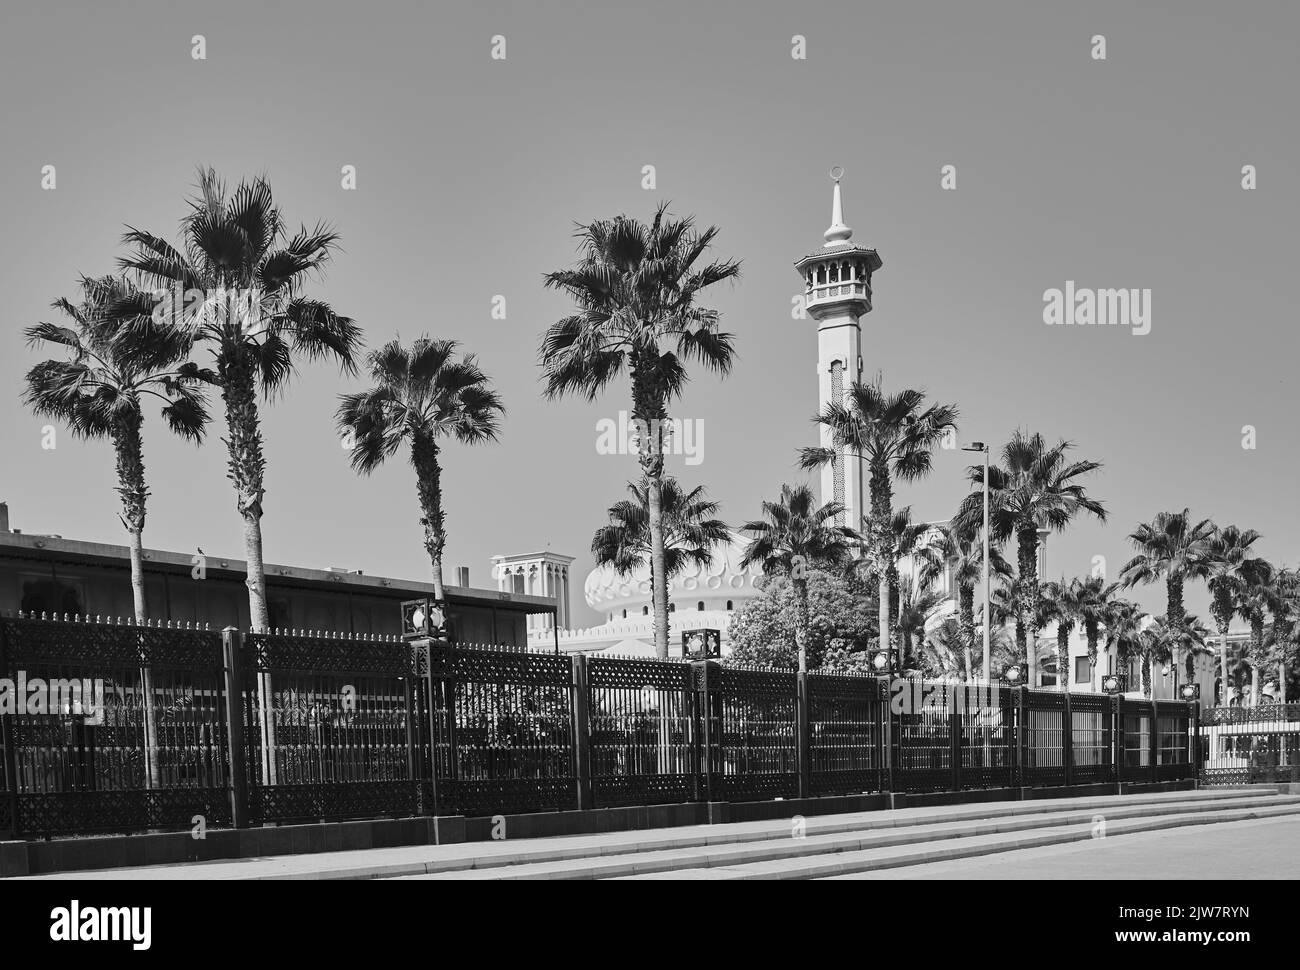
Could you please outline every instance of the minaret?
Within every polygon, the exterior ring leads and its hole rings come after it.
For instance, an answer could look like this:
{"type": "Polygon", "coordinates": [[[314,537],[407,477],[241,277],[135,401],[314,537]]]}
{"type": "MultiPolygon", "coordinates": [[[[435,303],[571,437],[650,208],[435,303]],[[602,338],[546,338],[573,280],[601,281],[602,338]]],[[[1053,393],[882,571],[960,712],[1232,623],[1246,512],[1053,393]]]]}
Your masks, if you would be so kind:
{"type": "MultiPolygon", "coordinates": [[[[821,249],[798,260],[795,265],[805,281],[805,308],[818,324],[818,413],[832,402],[842,402],[851,385],[862,380],[860,317],[871,310],[871,276],[883,264],[876,251],[851,244],[853,230],[844,223],[840,181],[844,173],[838,165],[830,173],[834,182],[831,224],[824,234],[825,242],[821,249]]],[[[845,506],[846,512],[841,523],[857,529],[866,508],[864,501],[865,469],[860,459],[838,455],[835,463],[821,469],[820,497],[823,503],[835,501],[845,506]]],[[[821,446],[832,447],[830,431],[821,427],[821,446]]]]}

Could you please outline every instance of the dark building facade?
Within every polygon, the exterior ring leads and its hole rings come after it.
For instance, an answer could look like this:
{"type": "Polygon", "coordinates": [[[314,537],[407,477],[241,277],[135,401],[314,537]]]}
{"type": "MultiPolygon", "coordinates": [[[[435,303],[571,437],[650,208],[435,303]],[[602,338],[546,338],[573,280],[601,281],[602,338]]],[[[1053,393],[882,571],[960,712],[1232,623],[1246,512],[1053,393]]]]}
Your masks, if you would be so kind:
{"type": "MultiPolygon", "coordinates": [[[[0,502],[0,611],[127,618],[133,614],[128,547],[10,531],[7,510],[0,502]]],[[[354,571],[265,564],[271,628],[360,634],[401,634],[400,602],[433,594],[432,583],[364,575],[354,571]]],[[[146,549],[144,567],[149,617],[219,629],[229,626],[249,629],[249,613],[244,560],[146,549]]],[[[555,614],[557,601],[550,598],[448,585],[446,591],[453,636],[458,643],[526,648],[528,615],[555,614]]]]}

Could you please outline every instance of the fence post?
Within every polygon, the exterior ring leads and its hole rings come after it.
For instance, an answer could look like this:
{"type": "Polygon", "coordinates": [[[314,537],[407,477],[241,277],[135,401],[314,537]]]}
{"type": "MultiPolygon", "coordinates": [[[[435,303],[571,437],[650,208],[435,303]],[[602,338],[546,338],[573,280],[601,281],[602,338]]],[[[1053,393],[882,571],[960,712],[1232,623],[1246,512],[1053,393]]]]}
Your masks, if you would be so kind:
{"type": "Polygon", "coordinates": [[[1150,714],[1149,749],[1149,781],[1153,783],[1158,781],[1159,775],[1158,767],[1159,747],[1159,723],[1157,701],[1154,696],[1154,689],[1150,704],[1151,710],[1150,714]]]}
{"type": "MultiPolygon", "coordinates": [[[[4,755],[0,769],[6,782],[5,791],[0,791],[0,798],[6,799],[8,826],[0,826],[0,832],[9,832],[15,839],[20,833],[20,823],[18,802],[17,745],[15,714],[0,714],[0,749],[4,755]]],[[[15,672],[10,668],[7,649],[7,634],[5,621],[0,620],[0,675],[13,680],[15,672]]]]}
{"type": "Polygon", "coordinates": [[[1188,743],[1188,754],[1192,778],[1199,788],[1202,783],[1202,771],[1204,764],[1201,751],[1200,713],[1200,700],[1193,700],[1188,702],[1189,706],[1188,721],[1189,736],[1188,743]]]}
{"type": "Polygon", "coordinates": [[[431,816],[439,817],[441,812],[439,774],[439,744],[441,711],[448,711],[445,724],[448,750],[448,778],[455,780],[458,774],[458,760],[456,726],[454,646],[449,642],[439,650],[441,663],[435,664],[434,642],[431,638],[420,641],[427,652],[426,685],[430,757],[429,770],[429,788],[432,805],[431,816]],[[436,668],[446,676],[440,676],[435,672],[436,668]]]}
{"type": "Polygon", "coordinates": [[[248,775],[244,737],[244,721],[242,651],[242,636],[239,630],[231,625],[222,630],[226,730],[232,827],[236,829],[248,827],[248,775]]]}
{"type": "Polygon", "coordinates": [[[894,792],[894,751],[892,735],[892,709],[890,690],[890,677],[881,677],[877,680],[878,688],[878,708],[880,720],[880,729],[879,733],[881,789],[882,793],[894,792]]]}
{"type": "Polygon", "coordinates": [[[962,686],[950,685],[951,701],[949,705],[950,715],[950,745],[951,781],[952,791],[957,792],[961,791],[961,765],[963,714],[966,703],[964,681],[962,686]]]}
{"type": "Polygon", "coordinates": [[[1063,709],[1062,713],[1063,725],[1062,735],[1064,775],[1065,785],[1070,786],[1073,782],[1074,755],[1073,750],[1073,728],[1071,694],[1066,690],[1063,694],[1063,709]]]}
{"type": "Polygon", "coordinates": [[[593,797],[591,771],[589,692],[587,657],[581,653],[576,653],[571,656],[573,701],[572,710],[572,730],[573,758],[577,806],[579,810],[593,808],[593,797]]]}
{"type": "Polygon", "coordinates": [[[719,739],[715,737],[714,724],[714,709],[713,686],[715,670],[713,663],[707,660],[691,662],[694,682],[698,691],[698,700],[697,709],[702,720],[702,744],[701,759],[704,795],[704,801],[711,803],[717,800],[720,786],[714,776],[715,761],[714,752],[719,739]]]}
{"type": "Polygon", "coordinates": [[[809,685],[806,672],[801,671],[796,674],[796,732],[798,775],[798,794],[800,798],[808,798],[811,794],[811,726],[809,685]]]}
{"type": "Polygon", "coordinates": [[[1126,755],[1126,737],[1125,732],[1123,698],[1122,694],[1111,695],[1111,715],[1114,758],[1114,778],[1118,792],[1125,779],[1126,755]]]}
{"type": "Polygon", "coordinates": [[[1028,688],[1013,687],[1010,692],[1014,694],[1015,708],[1015,772],[1017,772],[1017,784],[1022,788],[1030,788],[1030,711],[1028,707],[1028,688]]]}

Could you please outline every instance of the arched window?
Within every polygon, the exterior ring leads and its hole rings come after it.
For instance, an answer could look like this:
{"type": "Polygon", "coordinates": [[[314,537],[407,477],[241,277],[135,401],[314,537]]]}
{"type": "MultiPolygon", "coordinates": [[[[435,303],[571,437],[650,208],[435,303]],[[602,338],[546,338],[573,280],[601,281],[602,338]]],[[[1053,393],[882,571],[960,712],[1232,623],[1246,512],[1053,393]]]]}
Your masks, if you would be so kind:
{"type": "Polygon", "coordinates": [[[669,606],[669,611],[670,613],[675,612],[676,607],[676,603],[670,603],[669,606]]]}
{"type": "Polygon", "coordinates": [[[627,611],[625,608],[622,612],[622,618],[625,619],[627,618],[627,611]]]}
{"type": "Polygon", "coordinates": [[[697,611],[703,612],[705,608],[704,601],[697,601],[697,611]]]}
{"type": "Polygon", "coordinates": [[[643,615],[647,615],[649,614],[649,610],[648,606],[644,606],[643,609],[643,615]]]}
{"type": "Polygon", "coordinates": [[[733,601],[729,600],[726,603],[726,610],[729,611],[733,610],[733,601]]]}

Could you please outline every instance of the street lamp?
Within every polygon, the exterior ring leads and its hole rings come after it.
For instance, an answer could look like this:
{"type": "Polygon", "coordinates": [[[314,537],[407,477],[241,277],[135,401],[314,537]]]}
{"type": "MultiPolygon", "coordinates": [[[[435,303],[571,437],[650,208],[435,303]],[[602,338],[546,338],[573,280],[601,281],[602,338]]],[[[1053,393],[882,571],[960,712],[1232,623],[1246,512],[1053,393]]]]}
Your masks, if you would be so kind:
{"type": "Polygon", "coordinates": [[[978,452],[984,455],[983,494],[983,606],[984,615],[983,634],[982,669],[985,682],[990,682],[990,641],[991,625],[990,602],[990,561],[989,493],[990,449],[986,443],[974,441],[971,445],[961,448],[967,452],[978,452]]]}

